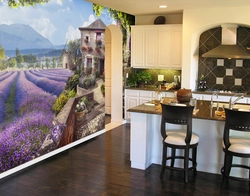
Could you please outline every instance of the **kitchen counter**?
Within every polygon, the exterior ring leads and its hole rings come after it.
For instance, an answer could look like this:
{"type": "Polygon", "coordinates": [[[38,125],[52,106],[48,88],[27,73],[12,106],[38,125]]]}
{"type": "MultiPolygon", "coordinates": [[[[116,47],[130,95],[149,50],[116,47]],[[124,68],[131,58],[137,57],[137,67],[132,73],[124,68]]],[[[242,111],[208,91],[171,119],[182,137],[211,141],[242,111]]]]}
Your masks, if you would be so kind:
{"type": "MultiPolygon", "coordinates": [[[[224,117],[223,117],[216,115],[216,113],[217,107],[210,108],[210,101],[198,100],[197,99],[197,104],[193,114],[193,118],[201,119],[214,120],[224,121],[224,117]]],[[[129,109],[128,112],[134,112],[141,113],[154,114],[161,115],[161,105],[159,104],[152,104],[151,106],[150,102],[147,106],[147,104],[143,104],[129,109]]],[[[221,101],[220,105],[219,110],[220,111],[224,110],[222,109],[223,103],[221,101]]]]}
{"type": "MultiPolygon", "coordinates": [[[[156,90],[156,86],[150,85],[145,85],[145,87],[125,87],[125,89],[134,90],[144,90],[155,91],[156,90]]],[[[178,90],[179,89],[170,89],[172,90],[161,89],[162,92],[174,92],[178,90]]]]}
{"type": "MultiPolygon", "coordinates": [[[[144,170],[152,164],[161,164],[162,150],[162,138],[160,133],[161,117],[161,105],[151,105],[151,103],[147,103],[128,109],[131,115],[130,153],[131,167],[144,170]]],[[[193,115],[193,124],[192,128],[195,133],[199,135],[200,138],[197,151],[197,170],[205,172],[219,174],[224,160],[224,153],[222,150],[222,141],[224,128],[225,118],[220,116],[214,115],[217,107],[213,107],[210,111],[210,101],[197,100],[197,108],[193,115]]],[[[243,177],[247,177],[244,170],[238,169],[240,170],[233,170],[231,174],[243,177]]],[[[241,163],[249,160],[235,159],[233,160],[237,163],[241,163]]],[[[177,166],[183,166],[181,161],[177,160],[176,162],[177,166]]],[[[171,129],[176,128],[177,125],[169,125],[167,126],[171,129]]],[[[182,151],[178,151],[176,155],[183,155],[182,151]]],[[[220,103],[220,111],[225,103],[220,103]]],[[[183,128],[183,126],[178,126],[178,128],[183,128]]],[[[250,105],[247,105],[250,109],[250,105]]]]}

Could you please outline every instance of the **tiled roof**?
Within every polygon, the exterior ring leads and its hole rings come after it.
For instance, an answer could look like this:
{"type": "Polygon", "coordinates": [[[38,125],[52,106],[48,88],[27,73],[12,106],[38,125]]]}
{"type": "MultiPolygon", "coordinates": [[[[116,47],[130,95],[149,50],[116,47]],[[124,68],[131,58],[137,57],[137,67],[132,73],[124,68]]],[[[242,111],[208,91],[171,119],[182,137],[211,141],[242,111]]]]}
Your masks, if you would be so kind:
{"type": "Polygon", "coordinates": [[[96,20],[88,26],[86,27],[79,27],[79,30],[105,30],[106,28],[106,26],[100,18],[99,18],[96,20]]]}

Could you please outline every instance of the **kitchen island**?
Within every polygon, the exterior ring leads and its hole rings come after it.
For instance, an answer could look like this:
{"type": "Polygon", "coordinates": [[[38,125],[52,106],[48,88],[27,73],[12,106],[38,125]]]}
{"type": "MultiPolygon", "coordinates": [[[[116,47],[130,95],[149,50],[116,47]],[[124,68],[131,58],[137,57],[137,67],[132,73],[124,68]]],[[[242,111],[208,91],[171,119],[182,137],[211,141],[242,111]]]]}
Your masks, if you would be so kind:
{"type": "MultiPolygon", "coordinates": [[[[161,116],[161,104],[143,104],[129,109],[131,116],[131,134],[130,153],[131,167],[144,170],[152,164],[161,164],[162,154],[162,140],[160,132],[161,116]]],[[[215,107],[210,107],[210,101],[197,100],[197,105],[193,115],[193,132],[197,133],[200,139],[197,151],[197,170],[200,171],[220,174],[220,170],[223,164],[224,158],[224,153],[222,150],[222,141],[225,117],[215,115],[217,109],[222,110],[223,103],[219,104],[219,108],[215,107]]],[[[234,175],[245,176],[246,172],[234,169],[233,173],[234,175]]],[[[179,161],[177,165],[181,166],[183,162],[179,161]]],[[[239,159],[238,161],[243,161],[239,159]]]]}

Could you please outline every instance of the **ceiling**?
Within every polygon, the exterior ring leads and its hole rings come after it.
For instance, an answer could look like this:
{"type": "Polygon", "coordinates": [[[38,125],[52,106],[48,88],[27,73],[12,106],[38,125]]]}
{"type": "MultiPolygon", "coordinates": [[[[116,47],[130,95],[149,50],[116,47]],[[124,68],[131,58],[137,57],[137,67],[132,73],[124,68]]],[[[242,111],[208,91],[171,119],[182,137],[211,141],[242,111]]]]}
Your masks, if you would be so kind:
{"type": "Polygon", "coordinates": [[[120,11],[133,15],[147,15],[154,14],[158,15],[159,14],[178,13],[182,13],[183,9],[204,8],[208,8],[219,7],[224,8],[229,7],[250,6],[250,1],[248,0],[85,0],[99,5],[100,5],[114,9],[120,11]],[[168,7],[164,9],[160,9],[158,6],[163,4],[168,6],[168,7]]]}

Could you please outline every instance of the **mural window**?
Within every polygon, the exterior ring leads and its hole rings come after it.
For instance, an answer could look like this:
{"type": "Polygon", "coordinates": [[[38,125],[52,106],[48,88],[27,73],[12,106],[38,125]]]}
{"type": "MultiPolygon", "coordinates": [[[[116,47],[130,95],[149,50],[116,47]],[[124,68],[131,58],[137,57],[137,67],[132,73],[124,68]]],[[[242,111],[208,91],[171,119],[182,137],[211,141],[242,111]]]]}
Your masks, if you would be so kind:
{"type": "Polygon", "coordinates": [[[101,32],[96,32],[96,45],[97,47],[101,47],[102,45],[101,36],[101,32]]]}
{"type": "Polygon", "coordinates": [[[86,42],[84,43],[89,43],[90,39],[89,41],[89,35],[86,35],[84,41],[86,42]]]}
{"type": "Polygon", "coordinates": [[[87,58],[87,67],[92,67],[92,58],[87,58]]]}

